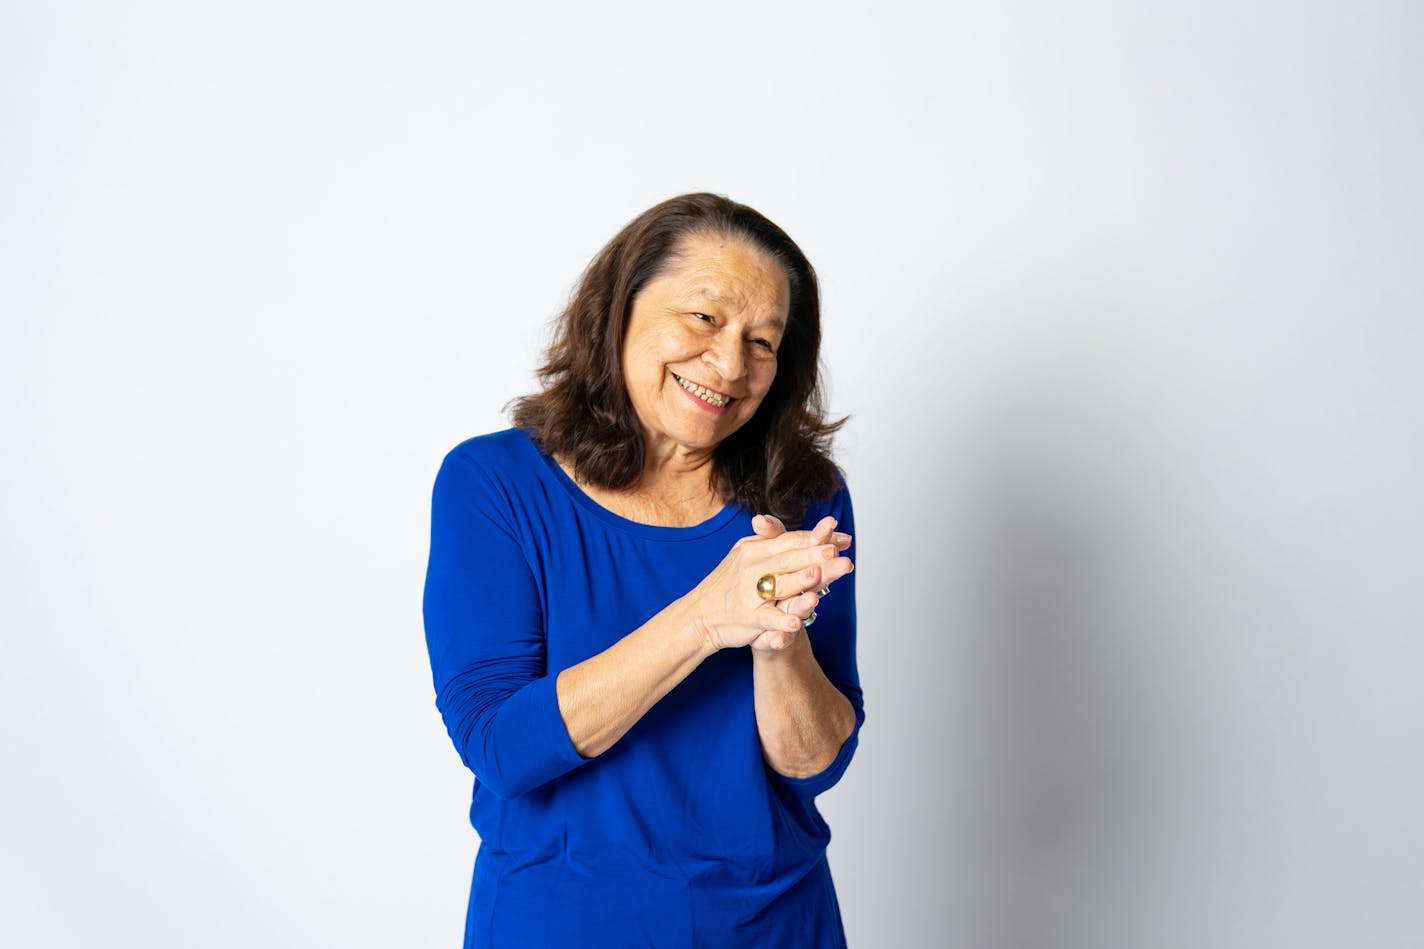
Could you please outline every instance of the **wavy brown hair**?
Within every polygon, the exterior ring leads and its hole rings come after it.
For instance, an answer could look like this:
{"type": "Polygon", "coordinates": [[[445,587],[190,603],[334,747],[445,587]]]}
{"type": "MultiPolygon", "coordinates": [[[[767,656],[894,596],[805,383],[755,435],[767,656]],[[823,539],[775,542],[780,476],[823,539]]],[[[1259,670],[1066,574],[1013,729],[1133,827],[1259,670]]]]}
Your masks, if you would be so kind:
{"type": "Polygon", "coordinates": [[[753,417],[714,449],[714,486],[720,494],[750,511],[776,514],[790,527],[799,526],[808,504],[834,494],[840,475],[830,457],[831,438],[846,420],[828,421],[819,373],[820,319],[818,279],[806,256],[784,231],[754,209],[710,193],[677,196],[648,209],[624,227],[590,262],[558,322],[538,375],[543,391],[514,400],[513,419],[546,452],[571,461],[577,479],[611,490],[634,486],[642,476],[645,459],[643,437],[622,372],[622,345],[634,299],[675,257],[689,235],[741,238],[782,265],[791,288],[788,321],[777,355],[777,369],[771,388],[753,417]]]}

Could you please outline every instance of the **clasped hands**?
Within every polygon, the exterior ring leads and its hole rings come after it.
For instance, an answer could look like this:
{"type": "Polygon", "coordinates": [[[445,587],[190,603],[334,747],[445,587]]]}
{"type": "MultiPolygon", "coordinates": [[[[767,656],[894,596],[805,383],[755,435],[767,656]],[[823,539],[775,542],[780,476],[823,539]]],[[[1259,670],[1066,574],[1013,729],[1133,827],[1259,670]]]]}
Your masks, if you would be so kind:
{"type": "Polygon", "coordinates": [[[788,532],[780,520],[770,515],[756,515],[752,521],[754,535],[739,540],[717,568],[696,589],[702,626],[710,644],[716,649],[749,646],[757,650],[782,650],[791,645],[820,601],[822,591],[855,568],[850,559],[841,554],[852,544],[850,535],[836,531],[837,520],[826,516],[810,530],[788,532]],[[764,601],[757,596],[757,579],[769,574],[776,578],[775,597],[764,601]]]}

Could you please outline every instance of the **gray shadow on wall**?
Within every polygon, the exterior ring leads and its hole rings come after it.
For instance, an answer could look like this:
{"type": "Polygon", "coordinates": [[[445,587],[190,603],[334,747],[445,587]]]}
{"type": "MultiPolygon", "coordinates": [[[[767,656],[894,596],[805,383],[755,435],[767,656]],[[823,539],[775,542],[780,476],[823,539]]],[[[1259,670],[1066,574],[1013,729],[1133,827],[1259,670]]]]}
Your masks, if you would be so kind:
{"type": "Polygon", "coordinates": [[[1133,400],[1130,383],[1112,378],[1110,366],[1082,353],[1038,360],[1031,371],[988,401],[964,456],[960,500],[970,594],[962,612],[973,631],[965,656],[970,666],[973,766],[964,804],[971,843],[972,939],[989,949],[1058,949],[1123,945],[1115,937],[1116,887],[1139,869],[1121,866],[1122,842],[1137,835],[1150,782],[1152,636],[1140,626],[1143,602],[1133,580],[1144,543],[1143,510],[1148,445],[1138,425],[1151,408],[1133,400]]]}

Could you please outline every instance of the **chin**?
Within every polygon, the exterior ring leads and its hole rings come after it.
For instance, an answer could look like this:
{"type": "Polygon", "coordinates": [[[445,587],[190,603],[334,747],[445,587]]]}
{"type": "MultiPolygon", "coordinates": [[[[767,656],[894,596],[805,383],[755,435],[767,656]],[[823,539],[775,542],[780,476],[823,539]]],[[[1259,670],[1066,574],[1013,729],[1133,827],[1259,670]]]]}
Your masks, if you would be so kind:
{"type": "Polygon", "coordinates": [[[686,449],[696,451],[709,451],[713,450],[735,431],[737,427],[730,427],[719,425],[712,429],[685,426],[675,432],[672,436],[680,446],[686,449]]]}

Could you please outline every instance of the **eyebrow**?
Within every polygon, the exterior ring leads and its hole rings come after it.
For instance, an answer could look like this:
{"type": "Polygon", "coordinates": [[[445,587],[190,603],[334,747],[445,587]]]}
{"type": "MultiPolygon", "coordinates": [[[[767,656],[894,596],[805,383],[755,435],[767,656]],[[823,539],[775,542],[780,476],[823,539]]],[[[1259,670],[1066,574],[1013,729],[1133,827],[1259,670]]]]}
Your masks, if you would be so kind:
{"type": "MultiPolygon", "coordinates": [[[[707,285],[695,285],[688,290],[688,296],[699,296],[715,303],[724,304],[731,302],[728,298],[717,291],[714,287],[707,285]]],[[[781,331],[785,330],[787,321],[779,317],[770,317],[755,321],[755,326],[769,325],[781,331]]]]}
{"type": "Polygon", "coordinates": [[[708,285],[696,285],[688,289],[688,293],[691,295],[701,296],[716,302],[722,303],[727,302],[727,298],[720,293],[715,287],[708,285]]]}

